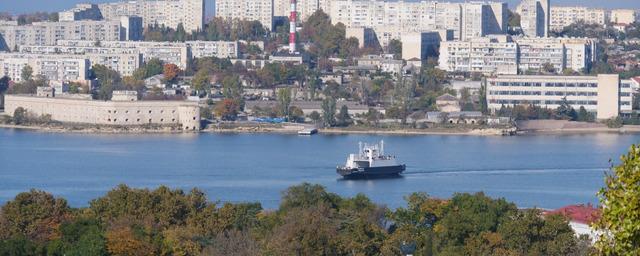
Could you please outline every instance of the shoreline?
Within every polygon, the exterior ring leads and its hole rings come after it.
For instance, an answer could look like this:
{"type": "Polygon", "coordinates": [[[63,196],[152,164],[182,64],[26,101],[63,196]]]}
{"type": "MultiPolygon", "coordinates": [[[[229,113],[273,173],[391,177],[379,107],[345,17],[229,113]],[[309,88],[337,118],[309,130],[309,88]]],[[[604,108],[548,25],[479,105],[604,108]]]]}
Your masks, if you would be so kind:
{"type": "MultiPolygon", "coordinates": [[[[368,135],[409,135],[407,136],[430,135],[475,136],[515,136],[538,135],[555,135],[562,134],[566,135],[577,134],[612,134],[616,133],[621,134],[640,133],[640,126],[625,126],[621,128],[581,128],[517,130],[513,128],[451,129],[426,129],[422,130],[418,129],[400,129],[396,130],[380,129],[363,130],[355,129],[333,128],[324,128],[318,129],[318,134],[335,135],[347,135],[351,134],[368,135]]],[[[281,127],[248,126],[228,128],[209,128],[194,132],[186,132],[169,128],[151,129],[126,129],[106,127],[73,128],[65,127],[22,125],[0,124],[0,129],[12,129],[33,131],[37,132],[54,133],[95,134],[120,134],[124,135],[131,134],[205,134],[209,133],[228,134],[297,134],[301,125],[297,125],[281,127]]]]}

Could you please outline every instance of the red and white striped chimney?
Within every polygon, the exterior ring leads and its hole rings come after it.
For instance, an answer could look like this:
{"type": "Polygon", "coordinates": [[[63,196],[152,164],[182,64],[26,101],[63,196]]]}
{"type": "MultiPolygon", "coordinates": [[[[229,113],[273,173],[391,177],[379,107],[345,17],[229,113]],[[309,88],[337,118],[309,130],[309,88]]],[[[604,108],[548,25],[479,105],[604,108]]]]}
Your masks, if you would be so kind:
{"type": "Polygon", "coordinates": [[[297,6],[297,0],[291,0],[290,3],[291,7],[290,18],[289,16],[290,22],[290,27],[289,48],[289,52],[293,55],[296,51],[296,35],[297,15],[297,10],[296,12],[297,6]]]}

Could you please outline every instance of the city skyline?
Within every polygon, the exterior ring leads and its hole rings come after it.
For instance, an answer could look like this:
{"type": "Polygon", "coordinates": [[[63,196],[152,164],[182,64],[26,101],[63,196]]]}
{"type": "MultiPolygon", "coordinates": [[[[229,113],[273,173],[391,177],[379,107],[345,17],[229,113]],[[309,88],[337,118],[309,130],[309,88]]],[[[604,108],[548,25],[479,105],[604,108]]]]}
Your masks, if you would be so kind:
{"type": "MultiPolygon", "coordinates": [[[[20,14],[34,12],[38,11],[55,12],[71,8],[76,4],[81,3],[99,3],[114,2],[111,0],[61,0],[53,2],[49,0],[28,0],[30,1],[16,2],[0,2],[0,10],[14,14],[20,14]],[[43,6],[47,6],[47,8],[43,8],[43,6]]],[[[602,5],[602,1],[589,0],[585,1],[569,0],[554,0],[551,5],[558,6],[582,6],[602,8],[612,9],[617,8],[623,8],[640,9],[640,1],[624,0],[613,0],[607,1],[606,7],[602,5]]],[[[214,15],[214,0],[206,0],[206,13],[208,17],[214,15]]],[[[513,10],[522,1],[518,0],[507,0],[502,2],[508,3],[509,8],[513,10]]],[[[450,0],[450,2],[465,2],[461,0],[450,0]]]]}

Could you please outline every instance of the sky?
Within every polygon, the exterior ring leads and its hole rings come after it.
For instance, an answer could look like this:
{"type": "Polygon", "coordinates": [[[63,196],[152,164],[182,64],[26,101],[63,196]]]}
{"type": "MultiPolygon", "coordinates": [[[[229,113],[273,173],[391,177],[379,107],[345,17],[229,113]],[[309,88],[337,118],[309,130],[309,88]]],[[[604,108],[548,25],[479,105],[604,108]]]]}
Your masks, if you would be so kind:
{"type": "MultiPolygon", "coordinates": [[[[0,0],[0,12],[8,12],[16,14],[40,11],[54,12],[69,8],[73,6],[77,3],[84,3],[88,2],[92,3],[113,2],[119,0],[0,0]]],[[[551,0],[553,5],[573,6],[582,5],[593,7],[608,8],[629,8],[640,9],[640,0],[551,0]]],[[[213,10],[214,0],[205,0],[207,7],[207,15],[213,15],[213,10]]],[[[521,1],[519,0],[506,0],[512,10],[521,1]]],[[[462,0],[448,0],[452,2],[462,2],[462,0]]],[[[447,0],[440,0],[444,2],[447,0]]]]}

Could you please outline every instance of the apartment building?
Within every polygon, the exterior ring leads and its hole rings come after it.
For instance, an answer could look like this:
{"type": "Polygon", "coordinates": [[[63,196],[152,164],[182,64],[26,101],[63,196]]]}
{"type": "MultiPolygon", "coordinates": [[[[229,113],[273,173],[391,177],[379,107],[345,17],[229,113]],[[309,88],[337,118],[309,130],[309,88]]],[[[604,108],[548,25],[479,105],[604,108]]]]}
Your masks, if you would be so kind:
{"type": "Polygon", "coordinates": [[[587,24],[591,24],[606,25],[608,21],[608,11],[604,9],[596,8],[591,8],[576,6],[567,7],[563,6],[552,6],[550,9],[550,30],[555,31],[562,31],[566,27],[572,24],[579,22],[583,22],[587,24]]]}
{"type": "Polygon", "coordinates": [[[585,38],[535,38],[525,37],[491,36],[463,41],[442,42],[440,47],[439,68],[451,72],[481,72],[487,74],[493,73],[498,74],[515,74],[541,70],[545,65],[550,64],[554,67],[555,71],[560,72],[568,68],[578,71],[591,68],[591,65],[596,58],[597,40],[585,38]]]}
{"type": "Polygon", "coordinates": [[[550,15],[550,0],[523,0],[519,6],[517,7],[516,11],[521,17],[521,28],[524,35],[530,37],[549,37],[550,15]]]}
{"type": "MultiPolygon", "coordinates": [[[[306,21],[306,19],[317,11],[322,10],[326,13],[328,13],[330,9],[331,0],[297,0],[297,17],[302,21],[306,21]]],[[[290,0],[274,0],[274,16],[289,17],[291,9],[290,0]]]]}
{"type": "Polygon", "coordinates": [[[88,46],[84,47],[80,46],[19,46],[19,52],[26,54],[34,54],[43,55],[42,58],[46,58],[48,56],[56,57],[56,55],[61,55],[81,57],[88,59],[91,67],[95,65],[102,65],[110,68],[118,72],[123,76],[131,76],[142,64],[143,60],[142,55],[137,49],[127,48],[111,48],[96,46],[88,46]]]}
{"type": "Polygon", "coordinates": [[[127,1],[99,4],[98,7],[105,20],[118,20],[122,16],[136,16],[141,17],[145,27],[157,25],[176,29],[181,23],[187,32],[203,29],[205,20],[205,0],[134,0],[132,1],[127,1]]]}
{"type": "Polygon", "coordinates": [[[417,32],[448,29],[453,30],[455,39],[463,39],[494,34],[505,34],[507,27],[507,3],[479,2],[455,3],[442,3],[434,1],[422,1],[418,2],[375,0],[334,0],[331,4],[330,14],[333,24],[342,23],[349,28],[373,28],[379,40],[383,47],[390,37],[400,39],[398,35],[405,32],[417,32]]]}
{"type": "Polygon", "coordinates": [[[504,105],[533,104],[545,108],[556,109],[565,101],[575,109],[583,107],[588,111],[596,114],[598,119],[606,119],[632,112],[632,92],[630,79],[621,81],[618,74],[603,74],[596,76],[525,76],[521,75],[511,76],[499,76],[487,79],[487,103],[490,110],[497,111],[504,105]]]}
{"type": "MultiPolygon", "coordinates": [[[[100,43],[100,49],[104,48],[125,49],[134,49],[141,55],[144,62],[154,59],[159,59],[166,63],[172,63],[183,69],[187,68],[189,61],[193,58],[213,57],[222,58],[238,58],[238,46],[237,42],[218,41],[188,41],[183,43],[179,42],[161,42],[105,41],[100,43]]],[[[58,46],[73,47],[85,49],[95,47],[94,42],[79,40],[62,40],[58,42],[58,46]]]]}
{"type": "Polygon", "coordinates": [[[83,82],[87,80],[89,75],[90,63],[86,57],[74,55],[57,55],[53,56],[49,55],[22,53],[0,53],[0,76],[7,76],[12,80],[18,82],[22,81],[22,71],[25,66],[30,66],[33,71],[33,76],[42,75],[48,80],[53,81],[76,81],[83,82]]]}
{"type": "Polygon", "coordinates": [[[90,20],[100,20],[103,18],[98,5],[94,4],[78,4],[73,8],[68,10],[62,11],[58,13],[59,21],[69,21],[90,20]]]}
{"type": "Polygon", "coordinates": [[[517,37],[513,39],[518,45],[519,49],[519,69],[522,73],[528,70],[540,70],[544,64],[552,64],[558,73],[567,68],[577,71],[591,68],[591,64],[596,60],[597,48],[597,42],[595,39],[583,38],[522,38],[517,37]]]}
{"type": "MultiPolygon", "coordinates": [[[[86,40],[95,42],[100,41],[116,41],[125,39],[120,34],[141,35],[142,28],[135,23],[127,23],[123,27],[121,22],[129,21],[129,19],[121,19],[123,20],[105,21],[82,20],[78,21],[44,22],[37,22],[27,25],[10,25],[0,26],[0,32],[2,44],[5,50],[14,50],[20,45],[55,45],[58,40],[86,40]]],[[[129,37],[129,39],[139,39],[137,38],[129,37]]]]}
{"type": "Polygon", "coordinates": [[[449,72],[472,72],[506,74],[518,74],[518,45],[506,36],[490,36],[492,37],[475,38],[464,41],[449,41],[441,42],[439,60],[439,68],[449,72]]]}
{"type": "Polygon", "coordinates": [[[617,24],[628,25],[637,21],[638,21],[638,15],[636,11],[637,10],[627,9],[613,9],[615,10],[611,10],[611,22],[617,24]]]}
{"type": "Polygon", "coordinates": [[[215,5],[216,17],[218,17],[229,20],[243,20],[258,21],[266,28],[270,30],[274,29],[274,0],[216,0],[215,5]]]}
{"type": "Polygon", "coordinates": [[[429,57],[438,55],[438,50],[442,41],[448,41],[453,39],[453,34],[451,30],[445,30],[441,32],[417,32],[405,33],[401,35],[402,49],[402,59],[407,60],[414,59],[425,60],[429,57]]]}

